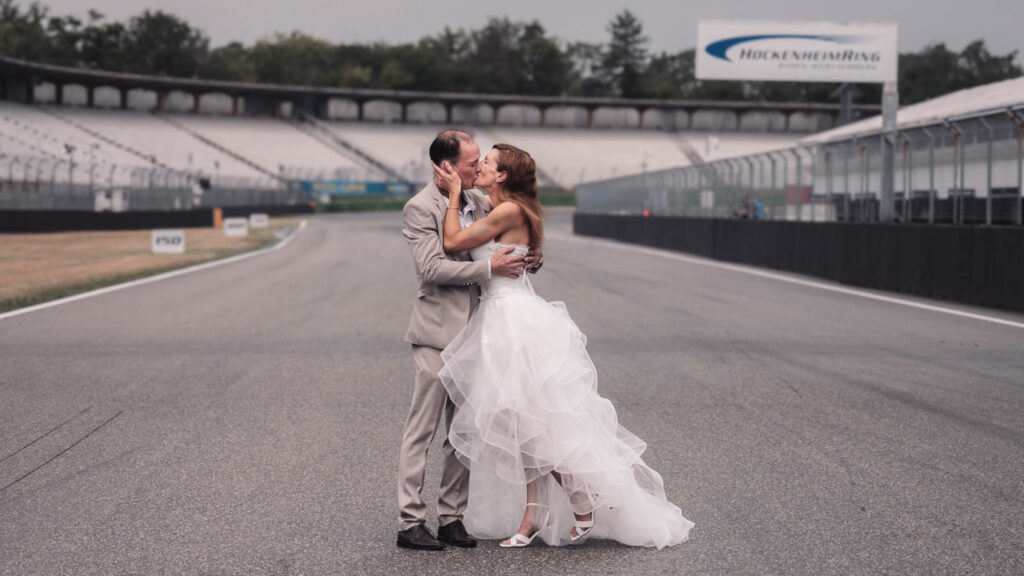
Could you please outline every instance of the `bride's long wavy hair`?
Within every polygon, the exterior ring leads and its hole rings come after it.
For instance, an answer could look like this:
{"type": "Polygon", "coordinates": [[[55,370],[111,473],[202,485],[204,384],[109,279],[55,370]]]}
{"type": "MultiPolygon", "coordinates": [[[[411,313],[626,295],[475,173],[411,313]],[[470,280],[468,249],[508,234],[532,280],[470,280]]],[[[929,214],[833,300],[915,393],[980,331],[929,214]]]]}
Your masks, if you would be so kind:
{"type": "Polygon", "coordinates": [[[530,249],[539,250],[543,243],[543,210],[538,197],[538,187],[536,175],[536,163],[526,151],[508,144],[500,143],[494,145],[493,149],[498,150],[497,170],[507,172],[507,178],[501,187],[497,200],[514,202],[520,206],[526,216],[529,230],[530,249]]]}

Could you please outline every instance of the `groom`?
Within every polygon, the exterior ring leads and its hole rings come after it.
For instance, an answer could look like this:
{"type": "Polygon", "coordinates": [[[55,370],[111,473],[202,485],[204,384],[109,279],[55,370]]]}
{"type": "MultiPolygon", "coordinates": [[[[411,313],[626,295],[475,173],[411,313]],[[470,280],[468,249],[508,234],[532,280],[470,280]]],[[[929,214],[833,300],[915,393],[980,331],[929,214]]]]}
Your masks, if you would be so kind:
{"type": "MultiPolygon", "coordinates": [[[[449,545],[473,548],[477,543],[467,532],[461,520],[467,503],[469,472],[457,458],[445,432],[443,467],[437,507],[439,523],[437,539],[424,525],[426,505],[422,498],[427,452],[444,415],[446,432],[451,422],[454,406],[438,376],[443,364],[440,354],[466,324],[478,301],[480,286],[493,276],[519,277],[525,268],[535,272],[542,262],[541,255],[511,256],[512,248],[497,253],[488,261],[472,262],[467,252],[449,255],[443,250],[443,224],[448,203],[447,195],[432,182],[406,203],[403,212],[403,232],[410,246],[418,280],[418,292],[405,340],[411,344],[416,371],[412,399],[400,450],[399,490],[400,528],[397,538],[398,547],[438,551],[449,545]]],[[[460,226],[464,229],[491,210],[487,197],[473,187],[479,168],[480,151],[472,136],[464,131],[449,129],[439,133],[430,146],[429,155],[432,162],[440,167],[446,161],[460,175],[463,189],[459,213],[460,226]]]]}

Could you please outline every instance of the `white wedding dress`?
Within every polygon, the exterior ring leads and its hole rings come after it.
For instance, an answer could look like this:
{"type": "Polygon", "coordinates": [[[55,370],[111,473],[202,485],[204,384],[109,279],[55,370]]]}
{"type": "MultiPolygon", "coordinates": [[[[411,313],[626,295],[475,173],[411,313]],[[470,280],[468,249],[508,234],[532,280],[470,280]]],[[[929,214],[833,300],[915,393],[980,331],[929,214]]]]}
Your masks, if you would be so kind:
{"type": "MultiPolygon", "coordinates": [[[[694,524],[685,518],[678,507],[667,500],[661,477],[640,458],[647,444],[618,424],[615,408],[597,393],[597,372],[586,350],[586,339],[569,316],[562,302],[547,302],[534,293],[527,274],[517,279],[493,277],[484,288],[480,305],[464,329],[441,354],[445,364],[439,375],[457,409],[448,436],[462,462],[471,470],[468,504],[464,520],[470,534],[487,539],[507,538],[516,532],[526,508],[526,484],[539,478],[537,522],[545,524],[539,536],[551,546],[569,543],[574,511],[581,516],[593,510],[595,525],[588,537],[615,539],[623,544],[661,548],[685,541],[694,524]],[[556,483],[551,471],[560,473],[564,488],[556,483]]],[[[497,249],[509,247],[492,241],[470,251],[475,261],[489,259],[497,249]]],[[[526,246],[516,246],[514,254],[526,254],[526,246]]]]}

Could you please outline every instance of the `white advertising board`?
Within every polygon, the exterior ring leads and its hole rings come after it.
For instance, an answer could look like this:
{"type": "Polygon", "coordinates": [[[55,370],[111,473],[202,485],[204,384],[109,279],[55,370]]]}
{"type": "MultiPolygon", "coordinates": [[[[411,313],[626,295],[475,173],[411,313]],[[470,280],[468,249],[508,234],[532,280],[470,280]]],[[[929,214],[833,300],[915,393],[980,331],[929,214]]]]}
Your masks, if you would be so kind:
{"type": "Polygon", "coordinates": [[[897,44],[898,28],[897,23],[729,21],[701,21],[698,25],[698,41],[696,53],[696,77],[701,80],[741,80],[884,83],[897,81],[898,48],[897,44]]]}
{"type": "Polygon", "coordinates": [[[180,229],[153,229],[151,237],[151,244],[152,252],[158,254],[181,254],[185,253],[185,231],[180,229]]]}
{"type": "Polygon", "coordinates": [[[225,218],[222,223],[225,235],[229,237],[244,237],[248,235],[248,222],[246,218],[225,218]]]}
{"type": "Polygon", "coordinates": [[[257,214],[251,214],[249,218],[249,226],[252,228],[264,228],[268,227],[269,223],[269,219],[267,214],[255,213],[257,214]]]}

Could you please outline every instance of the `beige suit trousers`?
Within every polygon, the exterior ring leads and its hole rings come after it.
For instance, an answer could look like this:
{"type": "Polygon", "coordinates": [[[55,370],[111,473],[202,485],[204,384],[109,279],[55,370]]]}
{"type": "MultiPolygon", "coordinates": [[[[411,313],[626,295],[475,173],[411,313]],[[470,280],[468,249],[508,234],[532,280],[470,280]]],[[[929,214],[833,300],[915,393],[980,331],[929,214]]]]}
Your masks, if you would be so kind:
{"type": "Polygon", "coordinates": [[[400,449],[399,491],[400,529],[404,530],[426,521],[426,505],[422,496],[428,450],[440,426],[442,415],[445,419],[443,450],[443,466],[437,508],[439,525],[443,526],[461,519],[467,503],[469,478],[469,470],[457,459],[455,450],[448,440],[447,433],[455,408],[438,376],[443,366],[439,350],[431,347],[412,345],[415,368],[415,376],[413,396],[400,449]]]}

